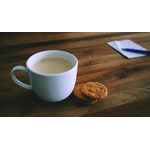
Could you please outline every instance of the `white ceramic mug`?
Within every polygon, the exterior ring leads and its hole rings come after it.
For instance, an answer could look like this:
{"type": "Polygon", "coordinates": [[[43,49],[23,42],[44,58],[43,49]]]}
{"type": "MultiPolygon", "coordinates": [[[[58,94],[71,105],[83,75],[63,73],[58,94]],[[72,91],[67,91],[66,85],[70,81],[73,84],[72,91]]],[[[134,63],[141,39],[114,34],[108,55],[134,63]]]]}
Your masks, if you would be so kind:
{"type": "Polygon", "coordinates": [[[24,88],[29,90],[33,90],[38,97],[46,101],[53,102],[57,102],[63,100],[69,96],[72,92],[74,88],[76,80],[78,67],[78,61],[76,57],[72,54],[64,51],[56,50],[46,50],[48,51],[43,51],[35,54],[30,57],[27,61],[26,64],[27,68],[22,66],[17,66],[13,68],[11,72],[11,76],[14,82],[20,86],[24,88]],[[36,72],[31,69],[31,66],[36,62],[44,58],[48,58],[46,57],[52,57],[63,58],[73,63],[74,67],[67,71],[62,73],[54,74],[44,74],[36,72]],[[29,76],[30,82],[31,85],[24,84],[15,77],[14,73],[16,70],[20,70],[24,72],[25,72],[25,74],[29,76]]]}

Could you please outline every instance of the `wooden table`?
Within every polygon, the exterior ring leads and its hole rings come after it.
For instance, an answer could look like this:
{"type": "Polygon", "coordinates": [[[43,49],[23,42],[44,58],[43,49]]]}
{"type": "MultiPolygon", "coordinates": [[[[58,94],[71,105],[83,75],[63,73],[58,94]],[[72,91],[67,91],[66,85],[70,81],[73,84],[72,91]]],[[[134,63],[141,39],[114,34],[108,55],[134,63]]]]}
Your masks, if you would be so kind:
{"type": "MultiPolygon", "coordinates": [[[[62,116],[66,117],[89,116],[150,116],[150,56],[138,57],[140,58],[127,59],[108,45],[107,42],[118,40],[130,39],[145,48],[150,50],[150,33],[124,33],[116,32],[108,33],[110,32],[102,33],[97,32],[95,33],[91,32],[69,33],[33,33],[0,33],[0,83],[0,116],[12,117],[25,116],[25,117],[32,116],[62,116]],[[72,93],[67,99],[60,102],[54,103],[49,103],[41,100],[31,91],[21,88],[12,81],[10,74],[11,70],[14,66],[21,65],[25,66],[27,59],[33,54],[45,50],[63,50],[73,54],[78,58],[79,64],[76,84],[91,81],[95,81],[103,83],[108,88],[109,94],[105,99],[99,101],[93,105],[85,106],[80,105],[74,101],[72,93]]],[[[18,79],[27,84],[29,84],[29,78],[23,72],[19,71],[15,73],[18,79]]]]}

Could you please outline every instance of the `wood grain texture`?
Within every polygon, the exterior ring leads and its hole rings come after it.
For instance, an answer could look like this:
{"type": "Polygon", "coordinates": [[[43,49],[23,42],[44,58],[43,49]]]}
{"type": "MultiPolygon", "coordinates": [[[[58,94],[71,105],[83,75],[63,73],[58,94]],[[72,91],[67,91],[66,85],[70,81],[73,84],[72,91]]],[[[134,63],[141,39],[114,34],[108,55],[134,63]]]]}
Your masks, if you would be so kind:
{"type": "MultiPolygon", "coordinates": [[[[69,32],[65,33],[61,32],[45,33],[40,32],[36,33],[28,32],[30,33],[0,33],[0,83],[1,81],[0,90],[0,116],[53,116],[77,117],[80,116],[150,116],[150,102],[149,104],[150,96],[150,56],[139,57],[139,58],[128,59],[110,47],[107,43],[114,40],[121,40],[128,39],[132,40],[145,48],[150,50],[150,33],[137,33],[127,32],[123,33],[107,32],[103,33],[95,32],[81,32],[71,33],[69,32]],[[66,99],[57,103],[49,103],[41,100],[31,91],[29,91],[20,87],[13,82],[10,75],[11,70],[14,66],[19,65],[26,66],[26,61],[32,54],[46,50],[54,50],[54,49],[67,51],[73,54],[77,57],[79,62],[78,73],[76,84],[91,81],[95,81],[103,83],[108,89],[108,96],[104,99],[90,106],[82,106],[76,103],[73,98],[73,93],[66,99]]],[[[17,78],[26,84],[30,84],[29,79],[23,72],[17,70],[16,74],[17,78]]]]}

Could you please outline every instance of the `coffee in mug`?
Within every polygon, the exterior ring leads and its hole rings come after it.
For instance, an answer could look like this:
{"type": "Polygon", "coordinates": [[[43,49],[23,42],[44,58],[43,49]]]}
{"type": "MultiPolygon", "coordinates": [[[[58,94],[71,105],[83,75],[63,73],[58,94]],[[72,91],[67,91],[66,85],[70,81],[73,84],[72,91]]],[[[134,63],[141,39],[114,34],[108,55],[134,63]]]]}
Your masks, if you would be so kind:
{"type": "Polygon", "coordinates": [[[47,74],[56,74],[64,72],[70,70],[72,67],[73,69],[73,64],[69,61],[65,59],[61,58],[53,57],[48,57],[50,58],[45,58],[40,60],[34,64],[33,65],[31,68],[33,70],[40,73],[47,74]]]}

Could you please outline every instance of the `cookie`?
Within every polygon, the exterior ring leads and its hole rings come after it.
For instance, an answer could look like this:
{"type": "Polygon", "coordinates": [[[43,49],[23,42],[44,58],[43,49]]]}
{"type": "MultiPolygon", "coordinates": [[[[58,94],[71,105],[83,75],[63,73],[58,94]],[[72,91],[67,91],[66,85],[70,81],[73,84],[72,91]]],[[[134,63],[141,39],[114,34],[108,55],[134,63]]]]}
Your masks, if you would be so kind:
{"type": "Polygon", "coordinates": [[[81,94],[81,87],[85,84],[79,84],[77,85],[76,85],[73,91],[73,92],[75,96],[75,98],[74,98],[77,102],[81,104],[90,105],[95,103],[98,101],[96,99],[92,99],[84,96],[84,95],[81,94]]]}
{"type": "Polygon", "coordinates": [[[81,94],[88,98],[92,99],[96,99],[99,100],[105,98],[107,96],[108,92],[107,88],[101,83],[97,82],[88,82],[82,86],[80,90],[81,90],[81,94]]]}

